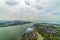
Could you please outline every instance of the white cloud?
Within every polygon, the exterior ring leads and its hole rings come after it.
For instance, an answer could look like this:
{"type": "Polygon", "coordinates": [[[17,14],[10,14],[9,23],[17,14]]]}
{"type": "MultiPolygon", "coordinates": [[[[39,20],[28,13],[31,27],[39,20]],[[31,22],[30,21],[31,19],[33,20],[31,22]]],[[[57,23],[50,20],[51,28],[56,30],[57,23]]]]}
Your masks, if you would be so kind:
{"type": "Polygon", "coordinates": [[[59,6],[58,0],[57,1],[57,2],[56,4],[56,0],[25,0],[27,1],[24,0],[0,0],[0,20],[14,20],[18,19],[23,20],[54,20],[58,17],[51,14],[54,13],[56,11],[60,11],[60,7],[59,6]],[[55,5],[57,5],[58,3],[58,6],[55,5]],[[6,1],[7,1],[7,2],[6,3],[6,1]],[[27,2],[27,5],[26,3],[27,2]],[[13,6],[12,7],[12,5],[13,5],[13,6]]]}

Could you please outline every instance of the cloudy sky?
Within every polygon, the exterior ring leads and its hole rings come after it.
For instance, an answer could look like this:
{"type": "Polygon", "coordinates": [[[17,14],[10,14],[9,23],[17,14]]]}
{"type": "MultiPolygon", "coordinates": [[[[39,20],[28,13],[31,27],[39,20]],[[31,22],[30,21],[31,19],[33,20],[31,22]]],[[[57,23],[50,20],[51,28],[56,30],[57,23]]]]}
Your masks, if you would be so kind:
{"type": "Polygon", "coordinates": [[[30,20],[34,21],[38,20],[49,21],[59,21],[60,19],[60,0],[0,0],[0,20],[29,20],[30,22],[30,20]]]}

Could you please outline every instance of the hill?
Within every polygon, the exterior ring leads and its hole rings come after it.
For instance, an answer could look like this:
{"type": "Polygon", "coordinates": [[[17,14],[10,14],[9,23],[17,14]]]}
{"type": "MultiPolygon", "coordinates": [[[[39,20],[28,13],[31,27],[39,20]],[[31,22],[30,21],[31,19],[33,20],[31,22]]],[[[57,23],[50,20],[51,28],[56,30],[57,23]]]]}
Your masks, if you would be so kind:
{"type": "Polygon", "coordinates": [[[12,21],[8,20],[10,21],[6,20],[4,21],[0,21],[0,27],[5,27],[10,26],[21,25],[31,23],[33,22],[27,21],[15,20],[12,21]]]}

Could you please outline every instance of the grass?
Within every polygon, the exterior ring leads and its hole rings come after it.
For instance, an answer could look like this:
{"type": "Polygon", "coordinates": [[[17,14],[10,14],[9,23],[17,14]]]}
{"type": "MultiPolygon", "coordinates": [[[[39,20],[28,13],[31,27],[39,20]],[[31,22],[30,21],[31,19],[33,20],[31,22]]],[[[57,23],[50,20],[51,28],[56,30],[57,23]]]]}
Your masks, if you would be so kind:
{"type": "Polygon", "coordinates": [[[43,37],[38,33],[38,39],[36,40],[43,40],[45,38],[43,37]]]}

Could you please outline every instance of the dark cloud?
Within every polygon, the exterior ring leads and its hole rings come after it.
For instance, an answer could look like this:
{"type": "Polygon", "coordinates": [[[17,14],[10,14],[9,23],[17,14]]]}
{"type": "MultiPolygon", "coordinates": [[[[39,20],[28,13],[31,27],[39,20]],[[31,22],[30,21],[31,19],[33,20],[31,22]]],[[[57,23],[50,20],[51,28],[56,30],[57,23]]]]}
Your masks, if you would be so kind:
{"type": "Polygon", "coordinates": [[[18,1],[5,1],[6,4],[11,6],[16,5],[20,4],[19,3],[18,1]]]}
{"type": "Polygon", "coordinates": [[[26,1],[25,2],[26,5],[30,5],[30,2],[26,1]]]}
{"type": "Polygon", "coordinates": [[[54,13],[52,14],[54,15],[60,15],[60,12],[56,12],[54,13]]]}
{"type": "Polygon", "coordinates": [[[43,7],[38,5],[35,5],[34,7],[39,10],[43,9],[43,7]]]}

